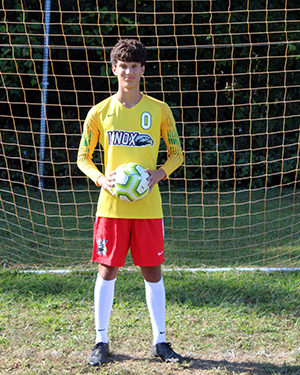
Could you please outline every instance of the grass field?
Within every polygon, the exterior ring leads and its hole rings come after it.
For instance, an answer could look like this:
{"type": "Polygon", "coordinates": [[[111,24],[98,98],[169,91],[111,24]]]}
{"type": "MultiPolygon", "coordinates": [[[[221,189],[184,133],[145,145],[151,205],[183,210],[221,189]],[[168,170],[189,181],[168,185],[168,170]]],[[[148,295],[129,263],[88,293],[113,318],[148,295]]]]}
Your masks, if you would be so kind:
{"type": "Polygon", "coordinates": [[[132,270],[122,270],[118,277],[110,328],[110,343],[112,354],[104,367],[92,368],[86,364],[86,359],[94,343],[93,292],[96,271],[75,272],[64,274],[39,274],[5,271],[0,272],[0,374],[32,375],[95,374],[169,374],[205,374],[231,375],[238,374],[267,375],[300,374],[300,272],[281,273],[243,272],[234,271],[219,273],[164,271],[167,301],[167,338],[175,349],[185,357],[185,362],[181,365],[160,362],[150,356],[151,328],[145,301],[143,280],[139,272],[132,270]]]}
{"type": "MultiPolygon", "coordinates": [[[[230,192],[206,192],[162,191],[164,213],[166,258],[166,266],[195,267],[261,266],[276,267],[300,267],[300,191],[287,188],[283,189],[273,189],[249,190],[230,192]]],[[[66,188],[59,191],[46,191],[42,193],[32,188],[23,189],[16,187],[12,192],[7,189],[0,191],[0,264],[11,267],[22,264],[27,267],[36,265],[44,267],[72,267],[85,264],[90,260],[91,255],[93,223],[99,190],[88,190],[84,186],[71,190],[66,188]]]]}
{"type": "Polygon", "coordinates": [[[275,189],[233,192],[162,192],[165,218],[166,259],[164,272],[167,300],[167,336],[175,350],[184,355],[185,361],[182,365],[163,363],[151,357],[151,327],[145,300],[144,284],[141,275],[133,268],[129,256],[126,269],[119,272],[110,329],[110,345],[112,354],[104,367],[92,368],[85,363],[94,343],[93,290],[97,268],[90,264],[92,230],[98,190],[91,191],[78,187],[74,190],[44,191],[14,189],[13,193],[7,189],[1,190],[0,201],[0,263],[3,269],[0,274],[0,374],[48,375],[111,374],[166,374],[269,375],[300,374],[300,272],[242,272],[236,271],[212,273],[168,270],[177,267],[235,267],[239,266],[300,267],[300,193],[291,189],[275,189]],[[73,272],[64,274],[50,273],[43,274],[20,272],[21,268],[72,268],[73,272]],[[74,271],[79,267],[86,271],[74,271]]]}

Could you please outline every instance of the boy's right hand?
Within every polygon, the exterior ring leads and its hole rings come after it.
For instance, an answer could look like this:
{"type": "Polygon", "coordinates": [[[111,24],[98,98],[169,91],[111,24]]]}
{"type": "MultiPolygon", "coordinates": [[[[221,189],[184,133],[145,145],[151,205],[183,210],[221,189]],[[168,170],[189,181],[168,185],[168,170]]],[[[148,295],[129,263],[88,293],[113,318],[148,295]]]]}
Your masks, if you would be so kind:
{"type": "Polygon", "coordinates": [[[102,175],[98,178],[97,183],[100,187],[102,187],[107,190],[113,195],[115,194],[112,192],[112,188],[114,184],[115,178],[114,179],[115,171],[111,171],[107,176],[103,175],[102,175]]]}

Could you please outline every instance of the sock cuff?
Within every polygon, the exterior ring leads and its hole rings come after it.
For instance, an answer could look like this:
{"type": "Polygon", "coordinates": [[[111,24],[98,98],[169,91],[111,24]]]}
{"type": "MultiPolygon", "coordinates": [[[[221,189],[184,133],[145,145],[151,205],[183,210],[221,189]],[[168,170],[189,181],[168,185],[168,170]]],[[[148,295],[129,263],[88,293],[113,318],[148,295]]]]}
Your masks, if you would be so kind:
{"type": "Polygon", "coordinates": [[[151,282],[144,280],[146,287],[150,288],[152,290],[158,290],[164,287],[163,277],[161,277],[161,279],[157,282],[151,282]]]}
{"type": "Polygon", "coordinates": [[[101,277],[99,273],[97,275],[97,281],[100,281],[101,283],[106,284],[115,283],[117,279],[117,278],[110,280],[106,280],[101,277]]]}

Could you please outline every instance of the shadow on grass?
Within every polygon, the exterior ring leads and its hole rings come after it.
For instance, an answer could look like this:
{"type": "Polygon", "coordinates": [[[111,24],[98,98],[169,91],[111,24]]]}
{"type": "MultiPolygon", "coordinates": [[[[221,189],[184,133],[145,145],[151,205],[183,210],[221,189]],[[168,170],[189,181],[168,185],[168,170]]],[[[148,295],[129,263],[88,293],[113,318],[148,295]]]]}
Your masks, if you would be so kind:
{"type": "Polygon", "coordinates": [[[273,374],[280,375],[293,375],[300,374],[300,366],[294,366],[285,364],[281,365],[275,365],[267,362],[261,363],[250,361],[232,362],[221,360],[222,361],[210,360],[192,360],[189,367],[190,369],[199,370],[211,370],[222,369],[234,374],[269,375],[273,374]]]}
{"type": "MultiPolygon", "coordinates": [[[[172,366],[176,366],[179,370],[175,373],[186,370],[190,373],[196,372],[199,373],[199,369],[202,372],[206,370],[211,371],[218,370],[218,374],[221,370],[235,374],[260,375],[295,375],[300,374],[300,366],[294,366],[286,364],[280,365],[276,365],[271,363],[265,362],[262,363],[245,360],[239,361],[213,360],[201,359],[193,359],[189,357],[184,357],[184,361],[183,364],[172,364],[172,366]]],[[[140,358],[121,354],[111,353],[108,358],[108,365],[116,363],[124,363],[128,361],[137,362],[148,362],[153,364],[157,363],[159,365],[169,365],[165,362],[161,362],[159,359],[151,358],[140,358]]]]}

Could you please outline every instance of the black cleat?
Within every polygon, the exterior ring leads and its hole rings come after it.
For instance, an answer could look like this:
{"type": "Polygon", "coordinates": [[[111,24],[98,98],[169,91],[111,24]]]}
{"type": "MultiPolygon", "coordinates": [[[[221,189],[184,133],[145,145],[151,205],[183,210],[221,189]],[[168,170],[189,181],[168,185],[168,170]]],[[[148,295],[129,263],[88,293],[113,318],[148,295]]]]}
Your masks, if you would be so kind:
{"type": "Polygon", "coordinates": [[[181,355],[177,354],[171,347],[171,343],[160,343],[153,346],[152,347],[152,353],[155,357],[159,357],[160,358],[164,361],[182,363],[183,359],[181,355]]]}
{"type": "Polygon", "coordinates": [[[92,366],[96,366],[104,364],[106,362],[106,358],[108,354],[109,350],[109,346],[108,343],[103,343],[99,342],[93,347],[91,355],[88,358],[88,363],[92,366]]]}

